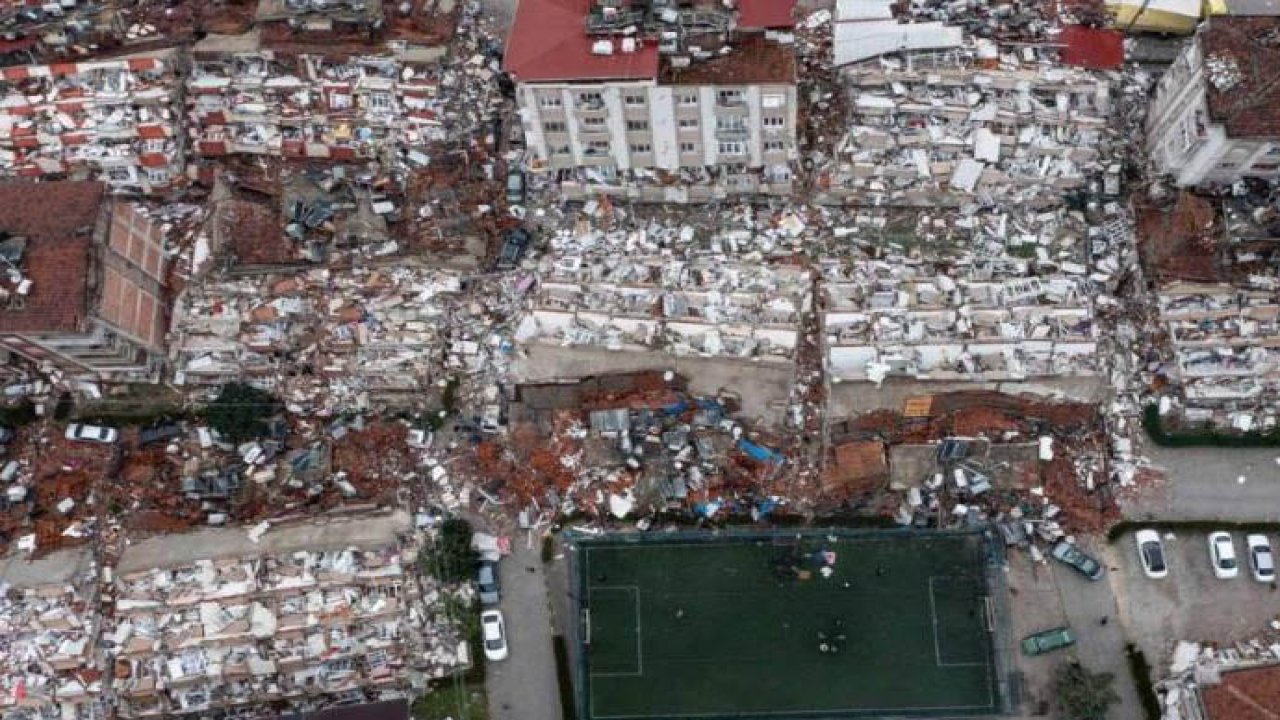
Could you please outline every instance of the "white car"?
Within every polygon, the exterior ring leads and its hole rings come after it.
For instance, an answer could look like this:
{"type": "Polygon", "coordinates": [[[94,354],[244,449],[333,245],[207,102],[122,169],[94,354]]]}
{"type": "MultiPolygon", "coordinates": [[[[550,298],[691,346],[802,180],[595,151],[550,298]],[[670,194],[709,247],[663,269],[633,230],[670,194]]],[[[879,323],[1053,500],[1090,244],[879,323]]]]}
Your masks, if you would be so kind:
{"type": "Polygon", "coordinates": [[[487,610],[481,613],[482,637],[485,656],[489,661],[500,661],[508,658],[508,649],[503,616],[500,610],[487,610]]]}
{"type": "Polygon", "coordinates": [[[74,441],[86,441],[106,443],[116,443],[120,437],[117,429],[108,427],[82,424],[77,424],[68,425],[65,435],[66,439],[74,441]]]}
{"type": "Polygon", "coordinates": [[[1162,544],[1158,532],[1151,529],[1142,529],[1134,534],[1140,560],[1145,574],[1150,578],[1159,579],[1167,576],[1168,570],[1162,544]]]}
{"type": "Polygon", "coordinates": [[[1234,544],[1230,534],[1224,531],[1219,531],[1208,534],[1209,553],[1215,576],[1220,579],[1229,579],[1237,577],[1239,573],[1239,566],[1234,548],[1234,544]]]}
{"type": "Polygon", "coordinates": [[[1275,578],[1275,570],[1274,559],[1269,541],[1265,535],[1259,534],[1250,534],[1246,536],[1246,541],[1252,574],[1255,580],[1266,583],[1273,582],[1275,578]]]}

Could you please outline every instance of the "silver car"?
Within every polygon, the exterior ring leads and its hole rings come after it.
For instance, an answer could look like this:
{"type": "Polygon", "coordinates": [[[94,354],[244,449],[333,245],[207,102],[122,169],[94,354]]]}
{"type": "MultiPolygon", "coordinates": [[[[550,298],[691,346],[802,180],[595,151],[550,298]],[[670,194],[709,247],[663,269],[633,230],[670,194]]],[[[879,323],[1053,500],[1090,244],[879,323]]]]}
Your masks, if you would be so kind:
{"type": "Polygon", "coordinates": [[[116,428],[75,423],[68,426],[65,435],[66,439],[74,441],[82,441],[106,443],[110,444],[119,441],[119,432],[116,428]]]}

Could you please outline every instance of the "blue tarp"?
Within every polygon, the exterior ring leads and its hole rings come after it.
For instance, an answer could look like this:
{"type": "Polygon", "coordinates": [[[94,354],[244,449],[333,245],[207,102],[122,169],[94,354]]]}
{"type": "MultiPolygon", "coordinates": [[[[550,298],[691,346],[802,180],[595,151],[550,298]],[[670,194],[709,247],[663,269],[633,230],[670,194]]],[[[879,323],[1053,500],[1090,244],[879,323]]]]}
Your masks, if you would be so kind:
{"type": "Polygon", "coordinates": [[[783,458],[774,451],[745,439],[738,440],[738,448],[744,452],[753,459],[762,462],[782,462],[783,458]]]}

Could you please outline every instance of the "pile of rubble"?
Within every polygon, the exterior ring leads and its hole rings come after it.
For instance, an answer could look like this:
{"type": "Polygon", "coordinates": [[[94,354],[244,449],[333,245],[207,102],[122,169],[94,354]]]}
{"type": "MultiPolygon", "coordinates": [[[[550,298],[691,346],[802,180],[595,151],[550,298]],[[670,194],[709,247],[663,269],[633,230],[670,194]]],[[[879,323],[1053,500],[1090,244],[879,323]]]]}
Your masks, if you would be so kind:
{"type": "Polygon", "coordinates": [[[469,662],[460,628],[438,613],[445,602],[467,605],[472,591],[466,587],[439,587],[408,574],[406,564],[416,553],[412,546],[296,552],[280,556],[200,560],[195,565],[118,574],[113,587],[114,615],[102,633],[112,664],[112,684],[120,717],[197,712],[234,707],[248,703],[314,707],[323,698],[376,698],[406,686],[408,670],[437,678],[469,662]]]}
{"type": "Polygon", "coordinates": [[[319,268],[309,271],[206,282],[189,288],[175,308],[175,334],[170,343],[177,384],[214,385],[245,378],[276,391],[295,413],[329,415],[349,409],[368,408],[371,394],[418,392],[434,381],[442,350],[441,321],[448,295],[459,292],[461,279],[454,273],[402,263],[396,266],[373,266],[344,271],[319,268]]]}
{"type": "Polygon", "coordinates": [[[101,702],[105,683],[98,662],[98,639],[101,620],[93,583],[80,583],[78,579],[73,583],[15,588],[0,583],[0,714],[7,718],[90,717],[102,714],[101,702]]]}

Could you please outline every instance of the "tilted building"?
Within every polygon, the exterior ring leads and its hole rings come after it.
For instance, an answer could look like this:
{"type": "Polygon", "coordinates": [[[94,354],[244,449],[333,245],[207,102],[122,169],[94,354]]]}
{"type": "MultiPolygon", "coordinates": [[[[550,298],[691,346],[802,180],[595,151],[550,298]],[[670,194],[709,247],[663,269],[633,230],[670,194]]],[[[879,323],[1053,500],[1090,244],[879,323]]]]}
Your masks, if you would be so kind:
{"type": "Polygon", "coordinates": [[[1172,176],[1180,187],[1233,182],[1245,177],[1274,178],[1280,175],[1280,85],[1275,67],[1280,63],[1280,17],[1214,17],[1204,24],[1194,38],[1160,80],[1148,114],[1147,127],[1147,148],[1156,170],[1172,176]]]}

